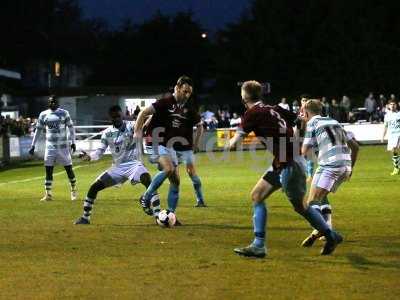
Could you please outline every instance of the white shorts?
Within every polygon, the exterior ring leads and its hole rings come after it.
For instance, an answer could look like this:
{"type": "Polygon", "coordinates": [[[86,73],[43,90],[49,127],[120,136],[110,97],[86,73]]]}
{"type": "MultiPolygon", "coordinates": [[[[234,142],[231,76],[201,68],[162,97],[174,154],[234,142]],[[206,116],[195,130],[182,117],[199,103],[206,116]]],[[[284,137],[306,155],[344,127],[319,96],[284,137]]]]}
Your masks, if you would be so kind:
{"type": "Polygon", "coordinates": [[[390,151],[394,150],[395,149],[399,149],[400,147],[400,136],[390,136],[388,139],[387,150],[390,151]]]}
{"type": "Polygon", "coordinates": [[[312,182],[312,186],[318,187],[334,193],[343,182],[349,179],[351,172],[351,167],[329,168],[319,166],[314,174],[312,182]]]}
{"type": "Polygon", "coordinates": [[[53,166],[57,163],[62,164],[60,165],[67,166],[72,165],[72,163],[71,154],[69,148],[52,150],[48,150],[46,147],[44,158],[44,165],[47,166],[53,166]]]}
{"type": "Polygon", "coordinates": [[[133,184],[139,183],[141,175],[145,173],[149,173],[145,166],[139,161],[131,161],[133,162],[128,162],[113,166],[101,174],[96,180],[106,181],[111,180],[111,182],[104,182],[106,186],[110,186],[123,183],[128,180],[133,184]]]}

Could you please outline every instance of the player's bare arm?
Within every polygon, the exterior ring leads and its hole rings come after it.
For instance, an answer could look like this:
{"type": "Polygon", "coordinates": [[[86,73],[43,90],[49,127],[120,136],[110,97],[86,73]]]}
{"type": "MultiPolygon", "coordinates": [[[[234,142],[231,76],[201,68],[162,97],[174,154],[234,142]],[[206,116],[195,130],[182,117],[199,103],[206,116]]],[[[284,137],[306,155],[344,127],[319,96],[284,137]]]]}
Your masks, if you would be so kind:
{"type": "Polygon", "coordinates": [[[307,156],[310,155],[310,151],[312,150],[312,146],[304,144],[303,145],[301,150],[301,154],[305,157],[309,157],[307,156]]]}
{"type": "Polygon", "coordinates": [[[147,118],[155,113],[155,110],[153,106],[152,105],[147,107],[139,113],[137,120],[135,124],[134,132],[134,136],[138,138],[142,138],[143,134],[143,129],[147,118]]]}
{"type": "Polygon", "coordinates": [[[351,151],[352,168],[353,168],[356,162],[359,150],[359,146],[357,142],[353,139],[347,141],[347,144],[351,151]]]}
{"type": "Polygon", "coordinates": [[[243,138],[245,137],[245,133],[240,132],[236,132],[234,136],[229,140],[225,147],[225,150],[228,151],[233,150],[238,144],[242,142],[243,138]]]}
{"type": "Polygon", "coordinates": [[[387,131],[388,127],[386,121],[384,124],[383,134],[382,135],[381,142],[384,143],[384,141],[387,131]]]}
{"type": "Polygon", "coordinates": [[[199,145],[201,137],[204,131],[204,127],[203,127],[202,123],[198,123],[200,124],[197,124],[196,129],[194,141],[193,146],[193,150],[196,152],[200,151],[199,150],[199,145]]]}

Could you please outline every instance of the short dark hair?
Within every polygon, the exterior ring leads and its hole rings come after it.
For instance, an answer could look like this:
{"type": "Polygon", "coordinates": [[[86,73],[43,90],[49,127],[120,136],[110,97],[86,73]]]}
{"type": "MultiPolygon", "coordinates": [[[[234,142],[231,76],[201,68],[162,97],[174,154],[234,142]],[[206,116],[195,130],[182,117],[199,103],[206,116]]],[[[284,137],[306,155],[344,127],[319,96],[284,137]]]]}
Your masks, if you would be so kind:
{"type": "Polygon", "coordinates": [[[310,95],[308,94],[301,94],[300,97],[301,100],[303,98],[310,99],[310,95]]]}
{"type": "Polygon", "coordinates": [[[51,101],[58,101],[58,97],[56,95],[52,94],[53,95],[49,95],[48,101],[50,102],[51,101]]]}
{"type": "Polygon", "coordinates": [[[391,98],[388,100],[388,104],[393,103],[397,104],[397,103],[396,99],[391,98]]]}
{"type": "Polygon", "coordinates": [[[193,87],[193,80],[189,77],[184,75],[180,77],[179,77],[176,84],[178,87],[184,86],[182,85],[187,84],[192,87],[193,87]]]}
{"type": "Polygon", "coordinates": [[[122,110],[120,106],[118,105],[114,105],[110,107],[108,111],[109,114],[116,112],[122,112],[122,110]]]}

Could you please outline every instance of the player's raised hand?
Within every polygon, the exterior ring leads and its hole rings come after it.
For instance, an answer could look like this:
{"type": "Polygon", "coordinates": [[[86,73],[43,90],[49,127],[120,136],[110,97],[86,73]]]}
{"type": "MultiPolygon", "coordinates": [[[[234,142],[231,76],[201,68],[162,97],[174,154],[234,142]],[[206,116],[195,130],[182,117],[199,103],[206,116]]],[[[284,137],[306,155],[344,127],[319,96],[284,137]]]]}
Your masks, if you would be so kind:
{"type": "Polygon", "coordinates": [[[74,144],[71,144],[71,149],[73,153],[76,152],[76,144],[72,143],[74,144]]]}
{"type": "Polygon", "coordinates": [[[91,159],[91,157],[84,151],[82,151],[79,155],[78,157],[84,161],[90,161],[91,159]]]}
{"type": "Polygon", "coordinates": [[[29,151],[29,154],[33,156],[34,155],[35,147],[36,146],[32,146],[29,151]]]}

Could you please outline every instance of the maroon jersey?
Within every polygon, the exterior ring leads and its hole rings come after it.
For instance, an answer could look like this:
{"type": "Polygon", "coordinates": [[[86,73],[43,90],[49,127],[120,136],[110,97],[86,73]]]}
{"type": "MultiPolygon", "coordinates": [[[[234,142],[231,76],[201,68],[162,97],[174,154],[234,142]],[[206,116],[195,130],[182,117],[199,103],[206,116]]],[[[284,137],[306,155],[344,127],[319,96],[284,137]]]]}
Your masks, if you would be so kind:
{"type": "Polygon", "coordinates": [[[277,168],[284,166],[288,162],[293,161],[293,148],[294,136],[293,127],[297,115],[278,106],[272,106],[266,105],[259,101],[251,108],[247,110],[242,118],[241,124],[238,129],[239,132],[249,133],[254,132],[257,137],[261,138],[262,143],[266,146],[268,151],[272,152],[274,157],[273,166],[277,168]]]}
{"type": "Polygon", "coordinates": [[[193,127],[200,122],[200,116],[197,110],[193,107],[193,103],[187,102],[179,106],[174,96],[169,97],[163,98],[153,103],[155,113],[150,123],[152,130],[156,127],[161,127],[165,129],[164,133],[159,135],[163,138],[162,139],[159,144],[165,146],[172,146],[177,151],[193,150],[193,127]],[[173,139],[173,144],[167,143],[173,139]]]}

